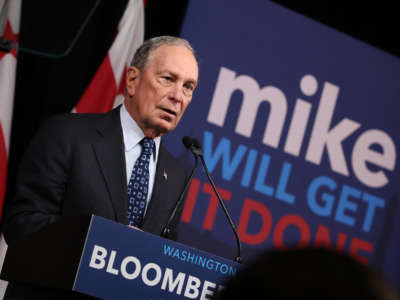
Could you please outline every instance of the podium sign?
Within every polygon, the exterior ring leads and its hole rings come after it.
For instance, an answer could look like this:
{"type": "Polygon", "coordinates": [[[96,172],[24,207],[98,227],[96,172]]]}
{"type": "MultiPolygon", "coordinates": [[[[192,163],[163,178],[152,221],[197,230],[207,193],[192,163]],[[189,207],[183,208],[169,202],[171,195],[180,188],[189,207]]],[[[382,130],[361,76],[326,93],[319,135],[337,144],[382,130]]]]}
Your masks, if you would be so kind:
{"type": "Polygon", "coordinates": [[[222,283],[237,273],[240,265],[234,262],[160,237],[113,222],[93,215],[89,228],[79,267],[74,284],[73,290],[105,299],[125,299],[129,297],[136,299],[209,299],[220,288],[222,283]]]}

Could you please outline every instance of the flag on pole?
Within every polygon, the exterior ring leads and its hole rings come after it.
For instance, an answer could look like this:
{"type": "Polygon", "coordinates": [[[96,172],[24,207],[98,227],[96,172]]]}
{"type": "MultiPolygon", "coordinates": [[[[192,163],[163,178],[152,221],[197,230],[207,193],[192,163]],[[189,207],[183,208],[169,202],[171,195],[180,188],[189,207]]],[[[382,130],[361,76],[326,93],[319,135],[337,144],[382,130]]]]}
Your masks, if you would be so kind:
{"type": "Polygon", "coordinates": [[[9,147],[14,96],[14,90],[16,73],[17,57],[17,49],[19,26],[21,0],[0,0],[0,87],[0,219],[2,214],[6,185],[7,160],[9,147]]]}
{"type": "MultiPolygon", "coordinates": [[[[117,33],[109,51],[86,90],[73,111],[78,112],[105,112],[122,102],[125,85],[124,78],[128,64],[132,58],[138,46],[143,42],[144,30],[144,15],[143,0],[129,0],[119,24],[117,33]]],[[[21,0],[0,0],[0,219],[3,207],[6,183],[7,160],[9,148],[15,79],[17,56],[17,46],[21,5],[21,0]]],[[[7,247],[1,234],[0,241],[0,269],[2,265],[7,247]]],[[[3,298],[6,282],[0,280],[0,299],[3,298]]]]}
{"type": "Polygon", "coordinates": [[[122,103],[125,86],[125,75],[129,64],[136,50],[143,43],[144,29],[144,15],[143,0],[129,0],[127,6],[118,26],[118,32],[114,41],[110,49],[81,98],[73,110],[73,112],[83,113],[94,112],[105,112],[122,103]]]}
{"type": "MultiPolygon", "coordinates": [[[[4,200],[6,188],[7,170],[7,165],[10,141],[11,125],[13,108],[15,83],[17,62],[17,51],[19,27],[20,23],[21,0],[0,0],[0,221],[2,215],[4,204],[4,200]]],[[[7,247],[1,234],[0,245],[0,268],[2,265],[7,247]]],[[[2,300],[7,283],[0,280],[0,298],[2,300]]]]}

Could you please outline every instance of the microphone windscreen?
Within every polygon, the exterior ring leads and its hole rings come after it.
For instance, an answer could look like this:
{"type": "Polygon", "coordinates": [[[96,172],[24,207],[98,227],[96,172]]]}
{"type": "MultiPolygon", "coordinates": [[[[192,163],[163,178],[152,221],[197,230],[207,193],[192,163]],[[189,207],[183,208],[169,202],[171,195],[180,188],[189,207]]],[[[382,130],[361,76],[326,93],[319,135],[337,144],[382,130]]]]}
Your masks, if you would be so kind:
{"type": "Polygon", "coordinates": [[[201,145],[199,141],[195,138],[192,140],[193,145],[198,149],[201,149],[201,145]]]}
{"type": "Polygon", "coordinates": [[[184,136],[182,139],[182,141],[186,148],[190,149],[190,148],[193,144],[193,139],[187,136],[184,136]]]}

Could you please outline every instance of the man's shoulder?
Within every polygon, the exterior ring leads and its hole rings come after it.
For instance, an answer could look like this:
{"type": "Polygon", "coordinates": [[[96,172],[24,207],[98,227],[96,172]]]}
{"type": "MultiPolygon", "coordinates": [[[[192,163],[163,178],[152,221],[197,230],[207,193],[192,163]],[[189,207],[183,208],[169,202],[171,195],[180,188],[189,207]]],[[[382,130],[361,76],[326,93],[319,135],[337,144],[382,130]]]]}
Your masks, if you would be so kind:
{"type": "Polygon", "coordinates": [[[72,126],[72,127],[85,125],[91,127],[92,127],[107,121],[107,120],[111,121],[115,119],[119,116],[119,110],[115,109],[106,113],[70,113],[58,114],[51,117],[45,122],[45,125],[58,126],[63,126],[67,127],[72,126]]]}
{"type": "Polygon", "coordinates": [[[119,116],[119,110],[113,110],[106,113],[67,113],[54,115],[49,118],[45,121],[41,127],[41,131],[46,131],[59,132],[59,134],[64,134],[73,133],[82,134],[97,128],[106,128],[115,124],[118,124],[119,116]]]}
{"type": "Polygon", "coordinates": [[[81,141],[85,141],[90,142],[104,134],[110,133],[111,136],[119,135],[120,131],[119,112],[114,110],[107,113],[99,114],[91,113],[93,114],[77,114],[73,113],[59,114],[53,116],[47,119],[36,133],[33,142],[40,143],[48,142],[55,143],[74,143],[81,141]]]}

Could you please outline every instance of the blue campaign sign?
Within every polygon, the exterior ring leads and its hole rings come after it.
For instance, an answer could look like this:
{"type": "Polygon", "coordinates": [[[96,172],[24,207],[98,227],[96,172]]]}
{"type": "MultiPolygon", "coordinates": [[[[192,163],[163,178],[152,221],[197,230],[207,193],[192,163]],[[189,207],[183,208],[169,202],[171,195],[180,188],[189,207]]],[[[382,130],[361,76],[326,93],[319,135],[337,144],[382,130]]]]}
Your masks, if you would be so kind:
{"type": "Polygon", "coordinates": [[[221,286],[228,279],[236,274],[240,266],[234,262],[178,243],[113,222],[93,215],[88,233],[73,290],[104,299],[126,299],[130,297],[134,299],[209,299],[221,286]]]}
{"type": "MultiPolygon", "coordinates": [[[[318,246],[333,248],[351,255],[362,262],[382,269],[400,288],[400,208],[398,204],[399,178],[397,152],[400,142],[398,119],[400,88],[400,60],[368,45],[268,1],[205,1],[190,1],[181,36],[191,42],[197,53],[200,71],[199,85],[189,107],[175,133],[165,139],[168,148],[190,166],[190,158],[180,142],[181,137],[187,135],[197,137],[203,145],[205,159],[224,200],[236,223],[244,248],[245,259],[265,249],[276,248],[318,246]]],[[[190,187],[182,218],[181,239],[192,245],[206,244],[205,248],[225,256],[230,255],[235,242],[210,186],[202,172],[198,172],[190,187]]]]}

